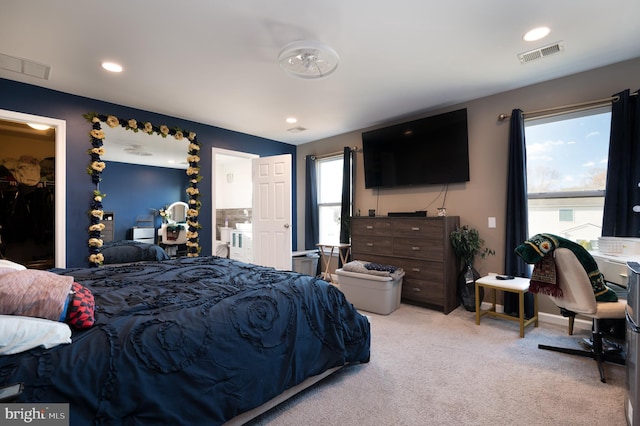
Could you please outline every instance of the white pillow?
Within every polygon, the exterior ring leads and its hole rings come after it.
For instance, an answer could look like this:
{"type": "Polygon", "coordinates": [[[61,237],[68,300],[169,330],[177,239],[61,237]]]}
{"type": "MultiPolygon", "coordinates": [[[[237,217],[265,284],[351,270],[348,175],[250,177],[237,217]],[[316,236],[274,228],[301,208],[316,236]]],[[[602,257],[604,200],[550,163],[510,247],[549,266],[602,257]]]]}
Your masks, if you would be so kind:
{"type": "Polygon", "coordinates": [[[4,259],[0,259],[0,267],[9,268],[17,270],[23,270],[28,269],[23,265],[4,259]]]}
{"type": "Polygon", "coordinates": [[[40,318],[9,315],[0,315],[0,355],[6,355],[18,353],[40,346],[48,349],[61,344],[67,344],[71,343],[71,329],[66,323],[47,320],[40,318]]]}

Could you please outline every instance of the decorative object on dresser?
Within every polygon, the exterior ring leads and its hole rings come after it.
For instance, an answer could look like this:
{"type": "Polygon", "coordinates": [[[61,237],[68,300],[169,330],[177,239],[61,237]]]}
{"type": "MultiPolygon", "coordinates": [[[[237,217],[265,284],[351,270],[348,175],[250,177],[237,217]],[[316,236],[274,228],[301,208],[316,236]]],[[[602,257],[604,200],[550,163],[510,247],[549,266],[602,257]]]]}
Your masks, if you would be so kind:
{"type": "Polygon", "coordinates": [[[391,265],[404,269],[405,273],[402,289],[402,300],[408,302],[443,311],[446,315],[458,306],[456,290],[456,278],[457,274],[456,259],[449,238],[450,233],[459,226],[459,216],[435,217],[376,217],[356,216],[351,218],[352,246],[353,259],[391,265]]]}

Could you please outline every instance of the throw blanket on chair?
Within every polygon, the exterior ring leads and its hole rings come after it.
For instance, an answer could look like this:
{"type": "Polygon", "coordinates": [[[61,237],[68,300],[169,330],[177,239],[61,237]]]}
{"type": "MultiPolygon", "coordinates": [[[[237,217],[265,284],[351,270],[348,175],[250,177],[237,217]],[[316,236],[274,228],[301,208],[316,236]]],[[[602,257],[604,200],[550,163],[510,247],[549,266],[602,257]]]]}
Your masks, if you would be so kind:
{"type": "MultiPolygon", "coordinates": [[[[527,264],[536,264],[542,261],[547,255],[551,255],[556,248],[566,248],[572,251],[585,270],[589,278],[597,301],[606,302],[616,302],[618,299],[616,293],[611,289],[606,286],[604,278],[600,272],[596,262],[586,249],[580,245],[574,242],[552,234],[537,234],[524,242],[515,249],[515,253],[523,259],[527,264]]],[[[542,282],[542,285],[538,285],[539,288],[544,288],[543,292],[552,290],[549,282],[542,282]]],[[[539,284],[541,281],[536,276],[536,280],[539,284]]],[[[544,268],[547,266],[541,264],[540,267],[544,268]]],[[[534,282],[534,287],[531,291],[535,290],[536,285],[534,282]]]]}
{"type": "Polygon", "coordinates": [[[534,264],[534,267],[530,281],[529,291],[533,293],[540,293],[549,295],[560,298],[564,295],[556,279],[556,267],[552,252],[545,255],[541,260],[534,264]]]}

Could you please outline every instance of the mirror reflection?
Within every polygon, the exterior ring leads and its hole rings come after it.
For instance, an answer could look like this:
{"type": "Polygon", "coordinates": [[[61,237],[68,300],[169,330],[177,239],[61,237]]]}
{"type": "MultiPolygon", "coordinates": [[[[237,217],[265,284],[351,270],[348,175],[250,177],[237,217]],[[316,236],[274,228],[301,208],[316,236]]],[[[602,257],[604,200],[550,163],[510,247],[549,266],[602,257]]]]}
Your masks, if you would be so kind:
{"type": "Polygon", "coordinates": [[[97,267],[105,261],[100,249],[108,236],[103,231],[111,229],[111,237],[115,240],[140,240],[142,234],[145,242],[163,243],[167,242],[158,212],[166,207],[173,220],[166,223],[181,235],[172,242],[179,241],[183,247],[182,254],[189,256],[198,256],[200,248],[198,234],[199,227],[198,218],[200,205],[198,185],[199,179],[199,144],[194,133],[162,125],[158,126],[133,120],[89,113],[84,116],[92,125],[91,136],[90,163],[87,170],[96,186],[91,204],[91,225],[89,229],[90,264],[97,267]]]}
{"type": "Polygon", "coordinates": [[[136,132],[119,127],[102,126],[105,137],[103,141],[104,154],[101,160],[132,164],[181,169],[186,170],[189,165],[186,160],[189,144],[189,139],[176,140],[172,138],[164,138],[155,134],[150,135],[141,131],[136,132]]]}

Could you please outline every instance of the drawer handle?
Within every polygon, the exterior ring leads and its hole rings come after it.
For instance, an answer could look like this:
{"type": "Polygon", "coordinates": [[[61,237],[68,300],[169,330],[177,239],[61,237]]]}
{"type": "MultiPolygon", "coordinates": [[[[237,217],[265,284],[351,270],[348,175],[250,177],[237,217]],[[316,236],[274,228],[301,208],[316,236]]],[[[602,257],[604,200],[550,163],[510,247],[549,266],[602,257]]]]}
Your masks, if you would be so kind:
{"type": "Polygon", "coordinates": [[[367,246],[369,247],[373,247],[374,245],[375,244],[368,242],[370,243],[366,243],[367,246]]]}
{"type": "Polygon", "coordinates": [[[366,229],[373,229],[373,226],[372,225],[368,225],[367,224],[366,229]]]}
{"type": "Polygon", "coordinates": [[[419,288],[413,288],[411,289],[415,292],[419,292],[422,290],[419,288]]]}
{"type": "Polygon", "coordinates": [[[422,270],[419,268],[412,268],[412,271],[416,272],[420,272],[422,270]]]}
{"type": "Polygon", "coordinates": [[[419,251],[420,249],[420,247],[416,246],[411,247],[411,250],[414,251],[419,251]]]}
{"type": "Polygon", "coordinates": [[[414,231],[418,231],[421,229],[418,227],[412,227],[411,230],[414,231]]]}

